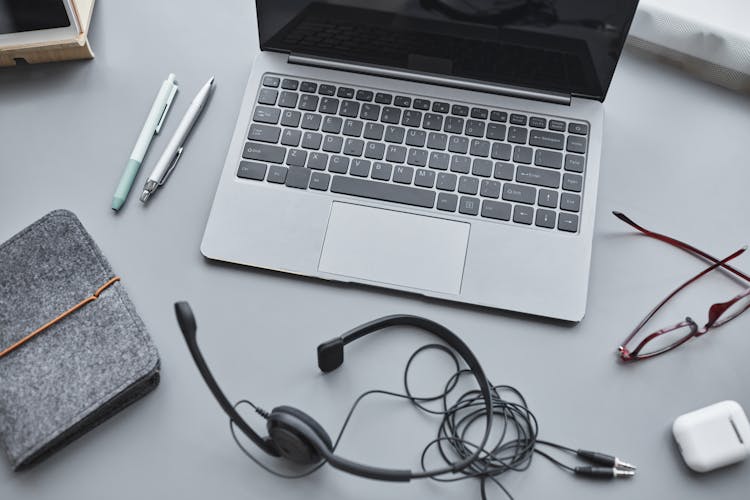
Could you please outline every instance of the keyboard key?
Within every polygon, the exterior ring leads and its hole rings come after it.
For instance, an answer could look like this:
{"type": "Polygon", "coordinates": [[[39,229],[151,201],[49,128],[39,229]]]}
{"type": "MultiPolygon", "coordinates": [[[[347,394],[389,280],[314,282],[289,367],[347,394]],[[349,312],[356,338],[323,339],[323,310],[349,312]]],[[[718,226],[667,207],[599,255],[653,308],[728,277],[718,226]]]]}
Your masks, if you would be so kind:
{"type": "Polygon", "coordinates": [[[480,206],[480,202],[479,199],[465,196],[460,197],[459,213],[469,215],[478,215],[480,206]]]}
{"type": "Polygon", "coordinates": [[[530,148],[522,146],[515,146],[513,154],[513,161],[517,163],[530,164],[532,161],[533,154],[533,150],[530,148]]]}
{"type": "Polygon", "coordinates": [[[361,156],[363,152],[364,148],[364,141],[360,139],[347,138],[344,145],[343,154],[350,156],[361,156]]]}
{"type": "Polygon", "coordinates": [[[237,177],[246,179],[257,180],[263,180],[265,177],[267,166],[261,163],[245,161],[241,161],[237,173],[237,177]]]}
{"type": "Polygon", "coordinates": [[[585,158],[582,156],[574,155],[570,154],[566,154],[565,159],[565,170],[578,173],[582,173],[584,169],[585,158]]]}
{"type": "Polygon", "coordinates": [[[443,116],[433,113],[425,113],[424,118],[422,123],[422,127],[428,130],[435,130],[437,131],[442,130],[443,120],[443,116]]]}
{"type": "Polygon", "coordinates": [[[354,101],[347,101],[342,102],[340,111],[339,115],[346,117],[356,118],[359,114],[360,104],[354,101]]]}
{"type": "Polygon", "coordinates": [[[457,184],[457,175],[449,173],[444,172],[440,172],[437,177],[436,188],[440,190],[447,191],[455,191],[457,184]]]}
{"type": "Polygon", "coordinates": [[[474,158],[472,166],[472,174],[476,176],[485,177],[491,177],[493,172],[493,165],[492,161],[478,158],[474,158]]]}
{"type": "Polygon", "coordinates": [[[579,195],[570,193],[562,193],[560,201],[560,208],[563,210],[573,212],[580,212],[581,197],[579,195]]]}
{"type": "Polygon", "coordinates": [[[476,107],[471,109],[471,117],[476,119],[480,119],[484,120],[488,118],[488,114],[489,112],[487,109],[483,108],[478,108],[476,107]]]}
{"type": "Polygon", "coordinates": [[[570,123],[568,126],[568,132],[571,133],[581,135],[586,135],[588,132],[588,127],[586,124],[576,123],[570,123]]]}
{"type": "Polygon", "coordinates": [[[399,203],[427,208],[434,208],[436,193],[430,190],[403,186],[387,183],[337,175],[333,177],[331,185],[331,192],[367,198],[399,203]]]}
{"type": "Polygon", "coordinates": [[[467,157],[463,156],[453,155],[451,159],[450,170],[453,172],[467,174],[470,172],[471,164],[471,159],[467,157]]]}
{"type": "Polygon", "coordinates": [[[307,111],[316,111],[318,106],[319,101],[319,97],[317,95],[303,94],[299,102],[299,109],[307,111]]]}
{"type": "Polygon", "coordinates": [[[536,197],[536,189],[532,187],[519,185],[515,184],[505,183],[503,187],[502,200],[508,201],[519,202],[529,204],[534,204],[536,197]]]}
{"type": "Polygon", "coordinates": [[[301,189],[307,189],[311,172],[309,169],[297,167],[291,167],[288,171],[286,179],[286,186],[301,189]]]}
{"type": "Polygon", "coordinates": [[[301,146],[306,149],[312,149],[316,150],[320,148],[322,141],[322,134],[315,132],[305,132],[302,141],[301,146]]]}
{"type": "Polygon", "coordinates": [[[319,94],[327,96],[333,96],[335,95],[336,87],[332,85],[325,84],[321,84],[319,87],[318,92],[319,94]]]}
{"type": "Polygon", "coordinates": [[[263,123],[274,124],[278,123],[281,111],[279,109],[262,106],[256,106],[255,111],[253,117],[253,121],[259,122],[263,123]]]}
{"type": "Polygon", "coordinates": [[[434,101],[432,107],[432,111],[437,113],[441,113],[445,114],[449,112],[450,108],[449,104],[444,102],[434,101]]]}
{"type": "Polygon", "coordinates": [[[385,152],[386,145],[382,143],[378,142],[368,142],[365,149],[365,157],[371,159],[378,160],[382,160],[384,156],[385,152]]]}
{"type": "Polygon", "coordinates": [[[476,120],[467,120],[465,130],[465,134],[472,137],[484,137],[485,131],[485,122],[476,120]]]}
{"type": "Polygon", "coordinates": [[[324,97],[320,103],[319,112],[327,114],[336,114],[338,110],[339,104],[339,100],[335,98],[331,97],[324,97]]]}
{"type": "Polygon", "coordinates": [[[342,127],[343,123],[343,119],[339,117],[326,116],[323,120],[321,129],[323,132],[337,134],[341,132],[342,127]]]}
{"type": "Polygon", "coordinates": [[[454,104],[451,108],[451,114],[458,116],[468,116],[469,112],[469,110],[468,106],[454,104]]]}
{"type": "Polygon", "coordinates": [[[434,186],[436,175],[435,171],[424,169],[417,169],[415,173],[414,184],[415,186],[431,188],[434,186]]]}
{"type": "Polygon", "coordinates": [[[426,142],[427,133],[425,131],[421,130],[410,129],[406,134],[406,144],[412,146],[423,147],[426,142]]]}
{"type": "Polygon", "coordinates": [[[466,137],[456,136],[451,136],[449,140],[449,144],[448,149],[451,152],[464,154],[468,152],[469,141],[466,137]]]}
{"type": "Polygon", "coordinates": [[[410,107],[412,103],[412,99],[410,97],[402,96],[396,96],[394,100],[394,105],[400,107],[410,107]]]}
{"type": "Polygon", "coordinates": [[[529,136],[529,145],[558,150],[562,150],[564,142],[564,135],[552,132],[537,130],[532,130],[529,136]]]}
{"type": "Polygon", "coordinates": [[[476,139],[473,139],[471,142],[470,154],[476,156],[485,157],[489,157],[491,145],[488,141],[476,139]]]}
{"type": "Polygon", "coordinates": [[[560,132],[564,132],[565,130],[565,122],[557,120],[550,120],[549,123],[549,129],[555,131],[560,132]]]}
{"type": "Polygon", "coordinates": [[[263,125],[255,123],[251,125],[247,139],[261,142],[274,143],[278,142],[281,132],[281,128],[273,126],[263,125]]]}
{"type": "Polygon", "coordinates": [[[567,173],[565,173],[563,177],[563,189],[568,191],[581,192],[582,188],[583,176],[567,173]]]}
{"type": "Polygon", "coordinates": [[[382,122],[392,124],[399,124],[401,119],[401,111],[399,108],[389,107],[385,107],[380,118],[382,122]]]}
{"type": "Polygon", "coordinates": [[[285,183],[288,168],[276,165],[272,165],[269,169],[267,181],[271,183],[281,184],[285,183]]]}
{"type": "Polygon", "coordinates": [[[351,161],[349,173],[353,176],[362,177],[369,177],[370,173],[371,162],[369,160],[355,159],[351,161]]]}
{"type": "Polygon", "coordinates": [[[284,110],[281,116],[281,125],[289,127],[295,127],[299,126],[301,119],[301,112],[297,111],[289,110],[284,110]]]}
{"type": "Polygon", "coordinates": [[[458,203],[458,199],[457,195],[446,193],[439,193],[437,201],[437,209],[442,211],[455,212],[458,203]]]}
{"type": "Polygon", "coordinates": [[[483,200],[481,212],[482,217],[506,221],[510,220],[512,205],[508,203],[498,202],[490,200],[483,200]]]}
{"type": "Polygon", "coordinates": [[[418,111],[409,110],[405,110],[403,114],[401,124],[406,126],[413,127],[420,127],[422,118],[422,113],[418,111]]]}
{"type": "Polygon", "coordinates": [[[540,189],[537,202],[539,206],[550,208],[557,208],[558,195],[559,196],[557,191],[555,191],[544,189],[540,189]]]}
{"type": "Polygon", "coordinates": [[[533,220],[534,208],[521,205],[515,205],[513,212],[513,220],[514,222],[528,225],[532,224],[533,220]]]}
{"type": "Polygon", "coordinates": [[[359,137],[362,133],[364,122],[357,120],[348,119],[344,121],[344,125],[342,131],[343,134],[352,137],[359,137]]]}
{"type": "Polygon", "coordinates": [[[281,87],[282,89],[291,90],[297,90],[297,89],[299,85],[299,81],[298,80],[284,78],[281,83],[281,87]]]}
{"type": "Polygon", "coordinates": [[[563,231],[570,232],[577,232],[578,228],[578,216],[573,214],[567,213],[560,213],[558,220],[558,229],[563,231]]]}
{"type": "Polygon", "coordinates": [[[341,156],[331,156],[328,169],[331,172],[336,173],[340,173],[345,174],[348,170],[349,165],[350,161],[349,158],[341,156]]]}
{"type": "Polygon", "coordinates": [[[360,113],[360,118],[367,120],[377,120],[379,119],[381,107],[376,104],[369,104],[367,103],[362,105],[360,113]]]}
{"type": "Polygon", "coordinates": [[[403,142],[406,130],[405,128],[394,126],[388,126],[385,130],[384,140],[387,142],[395,143],[399,144],[403,142]]]}
{"type": "Polygon", "coordinates": [[[280,79],[279,77],[271,76],[265,76],[263,80],[263,85],[268,87],[272,87],[277,88],[280,84],[280,79]]]}
{"type": "Polygon", "coordinates": [[[322,116],[318,114],[310,113],[304,113],[301,123],[301,128],[309,130],[319,130],[322,120],[322,116]]]}
{"type": "Polygon", "coordinates": [[[550,170],[518,165],[516,176],[516,181],[528,184],[552,188],[559,188],[560,184],[560,173],[550,170]]]}
{"type": "Polygon", "coordinates": [[[501,191],[501,183],[497,181],[486,179],[481,181],[480,191],[480,195],[483,197],[493,198],[495,199],[499,198],[501,191]]]}
{"type": "Polygon", "coordinates": [[[377,123],[368,123],[364,126],[364,130],[363,137],[366,139],[376,140],[380,141],[383,137],[385,127],[381,124],[377,123]]]}
{"type": "Polygon", "coordinates": [[[568,136],[567,145],[567,151],[575,153],[585,153],[587,141],[584,137],[568,136]]]}
{"type": "Polygon", "coordinates": [[[294,92],[283,91],[280,95],[278,102],[278,106],[286,108],[292,108],[296,107],[298,100],[299,95],[294,92]]]}
{"type": "Polygon", "coordinates": [[[458,191],[463,194],[470,194],[474,195],[478,193],[479,185],[479,179],[474,177],[466,176],[460,176],[458,186],[458,191]]]}
{"type": "Polygon", "coordinates": [[[422,167],[426,165],[427,163],[428,154],[426,150],[420,149],[410,148],[408,153],[407,162],[410,165],[422,167]]]}
{"type": "Polygon", "coordinates": [[[510,123],[514,125],[518,125],[525,126],[527,122],[527,118],[525,115],[517,114],[516,114],[515,113],[510,115],[510,123]]]}
{"type": "Polygon", "coordinates": [[[495,162],[493,178],[497,179],[506,180],[513,180],[514,176],[514,165],[510,163],[500,162],[495,162]]]}
{"type": "Polygon", "coordinates": [[[510,160],[511,157],[512,147],[510,144],[504,143],[500,143],[496,142],[492,144],[491,155],[493,159],[500,160],[510,160]]]}
{"type": "Polygon", "coordinates": [[[290,166],[304,167],[307,159],[307,152],[303,150],[297,149],[292,149],[287,153],[286,164],[290,166]]]}
{"type": "Polygon", "coordinates": [[[286,148],[253,142],[246,142],[243,152],[243,158],[246,159],[279,164],[283,163],[286,155],[286,148]]]}
{"type": "Polygon", "coordinates": [[[300,85],[299,89],[300,89],[301,92],[308,93],[315,93],[317,90],[317,83],[307,81],[303,81],[300,85]]]}
{"type": "Polygon", "coordinates": [[[341,98],[350,99],[354,97],[354,90],[353,88],[345,87],[339,87],[338,91],[337,92],[337,96],[341,98]]]}
{"type": "Polygon", "coordinates": [[[416,109],[423,110],[429,110],[430,108],[430,102],[429,100],[421,99],[414,99],[413,103],[413,107],[416,109]]]}
{"type": "Polygon", "coordinates": [[[390,164],[379,162],[375,162],[372,168],[371,178],[386,181],[390,180],[392,169],[393,168],[390,164]]]}
{"type": "Polygon", "coordinates": [[[506,126],[504,125],[493,123],[488,123],[486,133],[486,138],[501,141],[505,140],[506,132],[506,126]]]}
{"type": "Polygon", "coordinates": [[[395,166],[393,176],[393,181],[397,183],[406,184],[411,184],[413,178],[414,172],[414,168],[407,166],[395,166]]]}
{"type": "Polygon", "coordinates": [[[446,153],[440,152],[431,152],[429,157],[429,161],[428,163],[430,168],[440,170],[447,170],[449,165],[450,159],[450,155],[446,153]]]}
{"type": "Polygon", "coordinates": [[[356,100],[360,101],[369,102],[373,100],[374,95],[372,91],[364,90],[358,90],[356,93],[356,100]]]}
{"type": "Polygon", "coordinates": [[[392,103],[393,97],[391,94],[379,92],[375,94],[375,102],[381,104],[389,105],[392,103]]]}
{"type": "Polygon", "coordinates": [[[445,132],[459,134],[463,133],[464,123],[464,119],[459,117],[454,116],[450,116],[445,118],[444,130],[445,132]]]}
{"type": "Polygon", "coordinates": [[[508,117],[508,116],[507,112],[497,111],[492,111],[490,114],[490,120],[494,122],[498,122],[503,123],[507,121],[508,117]]]}
{"type": "Polygon", "coordinates": [[[257,102],[260,104],[271,105],[276,105],[276,100],[278,96],[278,92],[277,90],[262,88],[259,93],[257,102]]]}
{"type": "Polygon", "coordinates": [[[406,159],[407,149],[402,146],[393,145],[389,145],[387,149],[386,156],[386,161],[393,163],[404,163],[406,159]]]}
{"type": "Polygon", "coordinates": [[[558,169],[562,167],[563,156],[562,153],[543,149],[538,149],[535,154],[535,157],[534,161],[535,165],[551,168],[558,169]]]}
{"type": "Polygon", "coordinates": [[[342,151],[344,138],[340,136],[334,135],[326,135],[322,147],[323,151],[334,153],[339,153],[342,151]]]}
{"type": "Polygon", "coordinates": [[[508,131],[508,141],[513,143],[524,144],[526,143],[528,133],[527,129],[515,126],[511,126],[508,131]]]}
{"type": "Polygon", "coordinates": [[[314,152],[310,152],[308,156],[307,167],[314,170],[325,170],[328,162],[328,155],[324,153],[314,152]]]}
{"type": "Polygon", "coordinates": [[[553,211],[541,209],[536,211],[535,226],[552,229],[555,227],[556,217],[556,213],[553,211]]]}
{"type": "Polygon", "coordinates": [[[323,172],[312,172],[310,177],[309,188],[313,190],[324,191],[328,189],[330,182],[331,175],[323,172]]]}
{"type": "Polygon", "coordinates": [[[431,149],[445,150],[447,146],[448,136],[445,134],[434,132],[430,132],[428,136],[427,147],[431,149]]]}
{"type": "Polygon", "coordinates": [[[547,121],[545,118],[537,117],[531,117],[529,120],[529,126],[533,128],[541,128],[543,129],[547,127],[547,121]]]}

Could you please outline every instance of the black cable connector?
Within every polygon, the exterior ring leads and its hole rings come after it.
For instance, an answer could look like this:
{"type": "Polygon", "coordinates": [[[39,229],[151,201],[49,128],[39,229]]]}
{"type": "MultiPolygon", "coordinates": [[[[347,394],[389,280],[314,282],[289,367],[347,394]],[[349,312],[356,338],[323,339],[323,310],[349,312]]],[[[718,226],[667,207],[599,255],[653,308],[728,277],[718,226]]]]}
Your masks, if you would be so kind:
{"type": "Polygon", "coordinates": [[[582,459],[591,463],[613,468],[632,471],[636,470],[636,466],[621,461],[616,457],[602,453],[578,449],[575,454],[582,459]]]}
{"type": "Polygon", "coordinates": [[[634,476],[635,472],[632,470],[625,470],[614,467],[584,466],[579,466],[574,469],[575,474],[589,477],[593,477],[606,479],[619,478],[629,478],[634,476]]]}

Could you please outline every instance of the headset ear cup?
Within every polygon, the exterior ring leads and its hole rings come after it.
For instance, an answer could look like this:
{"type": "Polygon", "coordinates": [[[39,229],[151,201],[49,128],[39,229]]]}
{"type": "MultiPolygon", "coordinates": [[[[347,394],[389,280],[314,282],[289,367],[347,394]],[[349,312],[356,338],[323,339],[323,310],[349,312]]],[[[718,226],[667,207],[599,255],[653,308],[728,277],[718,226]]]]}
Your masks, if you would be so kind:
{"type": "Polygon", "coordinates": [[[282,457],[301,465],[314,465],[323,460],[319,446],[305,436],[305,432],[300,430],[303,427],[319,438],[328,451],[332,451],[333,446],[330,437],[320,424],[303,411],[287,406],[280,406],[273,409],[269,416],[267,426],[269,435],[282,457]]]}

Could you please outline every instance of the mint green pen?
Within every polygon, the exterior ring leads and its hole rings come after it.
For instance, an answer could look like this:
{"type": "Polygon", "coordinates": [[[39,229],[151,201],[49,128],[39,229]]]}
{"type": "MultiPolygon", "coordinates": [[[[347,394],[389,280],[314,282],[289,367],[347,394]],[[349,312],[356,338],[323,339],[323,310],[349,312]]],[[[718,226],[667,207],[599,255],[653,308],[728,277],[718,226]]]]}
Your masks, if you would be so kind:
{"type": "Polygon", "coordinates": [[[148,148],[154,135],[159,133],[179,86],[175,82],[175,75],[171,73],[163,83],[156,97],[143,127],[137,140],[113,197],[112,207],[116,212],[121,208],[127,198],[148,148]]]}

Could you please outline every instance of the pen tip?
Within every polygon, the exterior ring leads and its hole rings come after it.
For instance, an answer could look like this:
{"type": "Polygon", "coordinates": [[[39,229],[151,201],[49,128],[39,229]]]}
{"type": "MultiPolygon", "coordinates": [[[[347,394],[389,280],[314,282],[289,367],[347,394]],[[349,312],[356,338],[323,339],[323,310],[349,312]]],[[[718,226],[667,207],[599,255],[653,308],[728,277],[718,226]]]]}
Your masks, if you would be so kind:
{"type": "Polygon", "coordinates": [[[145,203],[149,198],[151,193],[147,190],[144,190],[139,198],[141,202],[145,203]]]}
{"type": "Polygon", "coordinates": [[[213,85],[214,81],[215,81],[215,77],[212,76],[208,82],[209,85],[213,85]]]}

